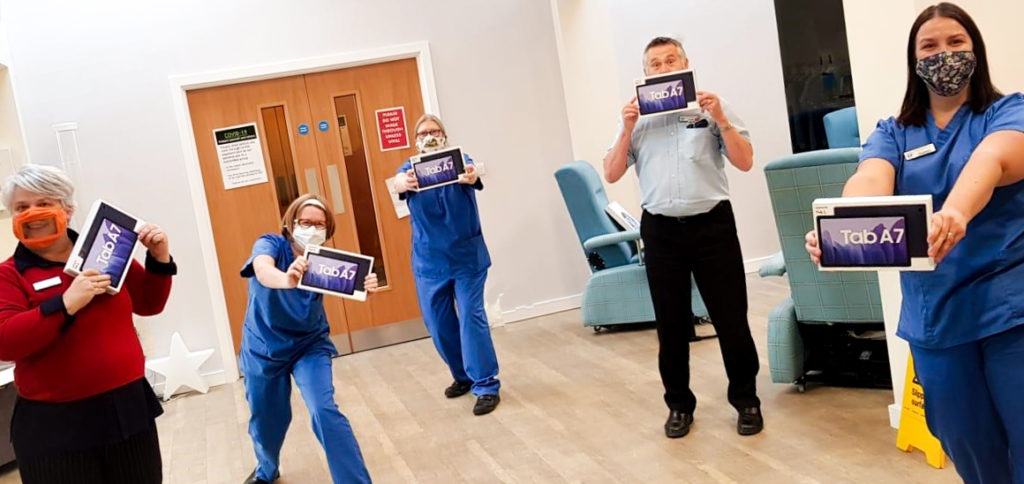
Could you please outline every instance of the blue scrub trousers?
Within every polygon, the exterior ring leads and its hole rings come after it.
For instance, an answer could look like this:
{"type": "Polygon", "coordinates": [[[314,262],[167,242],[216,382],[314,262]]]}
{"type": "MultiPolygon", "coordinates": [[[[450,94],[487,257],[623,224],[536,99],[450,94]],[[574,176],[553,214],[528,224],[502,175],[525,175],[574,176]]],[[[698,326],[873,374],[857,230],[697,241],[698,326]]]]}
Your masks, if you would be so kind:
{"type": "Polygon", "coordinates": [[[324,449],[334,484],[349,483],[371,483],[357,442],[347,418],[341,414],[334,400],[331,366],[331,354],[324,349],[315,348],[300,356],[294,363],[290,372],[283,368],[272,375],[245,373],[246,398],[251,410],[249,433],[253,440],[258,463],[256,476],[270,483],[278,471],[280,451],[292,416],[290,402],[291,380],[293,376],[311,416],[312,429],[324,449]]]}
{"type": "Polygon", "coordinates": [[[1024,324],[974,342],[943,349],[926,349],[911,345],[916,374],[925,392],[925,414],[930,431],[939,439],[966,484],[1024,484],[1024,324]]]}
{"type": "Polygon", "coordinates": [[[471,392],[477,397],[490,394],[498,394],[500,386],[497,360],[484,307],[484,289],[487,273],[485,269],[473,274],[465,275],[457,274],[452,277],[431,277],[416,275],[415,280],[419,301],[425,324],[440,355],[449,368],[454,380],[458,382],[472,382],[471,392]]]}

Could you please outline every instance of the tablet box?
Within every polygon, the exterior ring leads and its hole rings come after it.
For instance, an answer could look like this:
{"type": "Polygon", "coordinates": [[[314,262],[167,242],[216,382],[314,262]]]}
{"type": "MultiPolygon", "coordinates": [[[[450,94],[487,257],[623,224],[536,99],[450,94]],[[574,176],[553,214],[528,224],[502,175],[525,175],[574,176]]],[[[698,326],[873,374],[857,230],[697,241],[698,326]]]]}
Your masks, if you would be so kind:
{"type": "Polygon", "coordinates": [[[701,109],[697,101],[696,84],[693,70],[685,70],[666,74],[646,77],[635,81],[635,86],[637,101],[641,117],[661,115],[670,113],[693,114],[699,113],[701,109]]]}
{"type": "Polygon", "coordinates": [[[107,289],[107,293],[116,294],[120,291],[133,259],[133,254],[138,242],[138,233],[145,223],[141,220],[116,208],[102,200],[97,200],[92,206],[79,237],[65,266],[65,272],[73,277],[92,268],[111,276],[111,284],[107,289]]]}
{"type": "Polygon", "coordinates": [[[297,287],[306,290],[323,294],[362,301],[366,300],[366,291],[364,285],[365,277],[370,273],[375,258],[321,246],[308,246],[304,254],[308,262],[308,267],[297,287]]]}
{"type": "Polygon", "coordinates": [[[927,238],[931,225],[932,208],[931,195],[914,196],[859,197],[818,199],[813,202],[814,225],[822,253],[819,268],[824,271],[928,271],[934,269],[934,261],[927,254],[928,245],[927,238]]]}
{"type": "Polygon", "coordinates": [[[465,173],[464,159],[461,147],[451,147],[446,149],[418,155],[411,159],[412,168],[418,181],[418,192],[459,182],[459,176],[465,173]]]}

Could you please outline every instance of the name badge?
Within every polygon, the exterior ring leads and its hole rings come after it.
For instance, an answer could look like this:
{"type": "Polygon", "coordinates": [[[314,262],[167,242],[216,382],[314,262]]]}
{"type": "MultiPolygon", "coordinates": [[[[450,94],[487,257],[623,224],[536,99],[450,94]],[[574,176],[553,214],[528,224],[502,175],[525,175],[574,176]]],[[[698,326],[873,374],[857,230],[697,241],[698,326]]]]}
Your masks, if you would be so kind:
{"type": "Polygon", "coordinates": [[[33,284],[33,288],[37,291],[41,291],[45,289],[59,285],[61,282],[60,276],[54,276],[54,277],[36,282],[33,284]]]}
{"type": "Polygon", "coordinates": [[[936,148],[934,144],[930,143],[928,144],[914,149],[904,153],[905,160],[912,160],[935,152],[936,148]]]}

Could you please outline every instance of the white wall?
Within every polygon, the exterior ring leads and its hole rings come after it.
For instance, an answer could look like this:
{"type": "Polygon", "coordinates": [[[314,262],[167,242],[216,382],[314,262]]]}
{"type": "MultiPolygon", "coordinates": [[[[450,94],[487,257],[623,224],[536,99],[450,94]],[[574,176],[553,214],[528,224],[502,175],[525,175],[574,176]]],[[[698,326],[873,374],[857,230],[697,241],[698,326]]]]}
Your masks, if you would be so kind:
{"type": "MultiPolygon", "coordinates": [[[[616,135],[619,111],[625,103],[619,92],[618,65],[611,29],[610,12],[606,1],[584,0],[551,0],[555,21],[555,27],[574,158],[590,162],[603,177],[603,158],[616,135]]],[[[641,212],[639,187],[634,170],[629,170],[624,178],[614,184],[604,183],[609,199],[617,201],[639,218],[641,212]]]]}
{"type": "MultiPolygon", "coordinates": [[[[879,120],[898,114],[907,82],[906,47],[910,29],[919,12],[935,2],[928,0],[844,0],[844,7],[856,98],[858,119],[862,140],[866,140],[879,120]]],[[[985,40],[994,83],[1004,92],[1024,91],[1024,66],[1020,61],[1024,56],[1024,33],[1013,19],[1024,18],[1024,3],[1019,0],[962,0],[957,3],[969,13],[978,25],[985,40]]],[[[888,344],[894,387],[894,405],[890,410],[891,423],[897,427],[908,353],[907,344],[896,337],[892,331],[897,325],[902,296],[896,275],[881,273],[880,281],[886,325],[889,330],[888,344]]]]}
{"type": "Polygon", "coordinates": [[[11,160],[17,165],[25,162],[27,157],[15,100],[14,87],[10,78],[11,58],[7,38],[7,22],[3,10],[0,8],[0,149],[10,149],[11,160]]]}
{"type": "MultiPolygon", "coordinates": [[[[552,173],[572,155],[549,4],[545,2],[489,2],[485,9],[471,0],[437,0],[425,5],[389,0],[370,2],[311,0],[299,2],[261,1],[211,2],[200,0],[169,2],[110,1],[105,3],[3,0],[12,57],[19,66],[14,73],[28,144],[36,161],[58,160],[51,124],[77,121],[83,175],[82,200],[103,197],[167,228],[180,269],[167,311],[149,322],[158,357],[166,352],[171,331],[179,330],[192,350],[217,346],[212,320],[213,308],[201,256],[168,80],[172,76],[354,51],[421,40],[429,40],[441,109],[452,138],[488,167],[487,189],[479,196],[484,230],[494,261],[488,292],[490,300],[502,293],[505,310],[580,294],[588,272],[552,173]],[[112,192],[102,188],[113,178],[131,182],[112,192]]],[[[214,356],[203,370],[219,371],[222,360],[214,356]]]]}
{"type": "Polygon", "coordinates": [[[738,0],[729,2],[642,0],[606,0],[611,21],[610,31],[617,64],[618,96],[614,103],[607,101],[609,124],[613,125],[619,109],[631,96],[634,79],[642,77],[642,51],[648,41],[656,35],[671,35],[681,40],[696,74],[699,89],[715,92],[728,101],[750,129],[755,156],[754,168],[746,174],[727,167],[731,193],[744,258],[750,261],[770,256],[780,249],[763,170],[765,164],[780,156],[792,154],[774,6],[771,0],[738,0]]]}

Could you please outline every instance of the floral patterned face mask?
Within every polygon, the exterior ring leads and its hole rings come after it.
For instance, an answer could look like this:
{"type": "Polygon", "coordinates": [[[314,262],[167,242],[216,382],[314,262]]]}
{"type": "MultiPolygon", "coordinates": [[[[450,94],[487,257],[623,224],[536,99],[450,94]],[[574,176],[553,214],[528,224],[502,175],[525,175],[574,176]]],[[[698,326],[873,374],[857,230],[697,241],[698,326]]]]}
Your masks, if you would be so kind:
{"type": "Polygon", "coordinates": [[[956,95],[968,86],[977,63],[975,55],[972,51],[948,51],[932,55],[917,61],[916,74],[923,80],[930,90],[941,96],[947,97],[956,95]]]}

